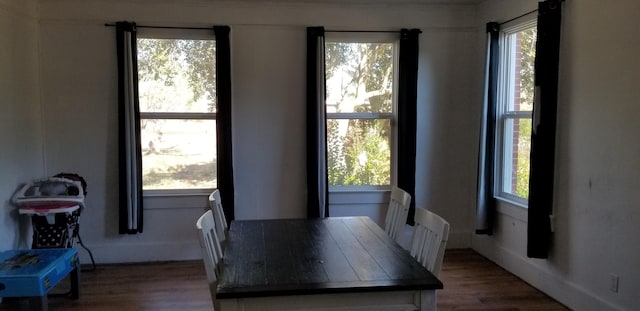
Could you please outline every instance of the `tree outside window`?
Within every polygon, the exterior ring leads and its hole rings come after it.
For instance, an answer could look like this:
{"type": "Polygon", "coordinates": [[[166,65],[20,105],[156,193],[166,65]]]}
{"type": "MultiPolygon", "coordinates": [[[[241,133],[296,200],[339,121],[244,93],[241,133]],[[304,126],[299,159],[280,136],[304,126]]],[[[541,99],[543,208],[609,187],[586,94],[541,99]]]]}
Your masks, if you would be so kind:
{"type": "Polygon", "coordinates": [[[395,47],[393,43],[326,42],[325,47],[327,129],[328,177],[330,186],[383,186],[391,184],[392,152],[392,143],[394,120],[394,55],[395,47]]]}
{"type": "Polygon", "coordinates": [[[143,190],[191,189],[208,189],[216,187],[216,135],[215,114],[216,110],[215,95],[215,40],[197,40],[138,38],[137,43],[141,135],[143,171],[143,190]]]}

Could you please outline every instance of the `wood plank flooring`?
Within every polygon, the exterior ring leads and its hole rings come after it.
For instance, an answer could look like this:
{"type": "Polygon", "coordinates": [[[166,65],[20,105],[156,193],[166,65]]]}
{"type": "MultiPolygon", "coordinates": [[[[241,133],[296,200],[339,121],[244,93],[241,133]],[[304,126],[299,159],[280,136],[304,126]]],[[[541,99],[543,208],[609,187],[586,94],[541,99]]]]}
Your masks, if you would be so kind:
{"type": "MultiPolygon", "coordinates": [[[[66,297],[49,297],[49,311],[110,310],[124,311],[169,310],[185,311],[192,310],[212,310],[211,303],[203,265],[199,260],[194,262],[179,262],[121,265],[110,265],[98,266],[95,271],[83,272],[81,276],[81,291],[79,300],[72,300],[66,297]]],[[[444,290],[438,291],[438,310],[569,310],[563,306],[516,277],[471,250],[447,250],[440,277],[444,284],[444,290]]],[[[6,301],[0,305],[0,310],[20,310],[29,307],[22,301],[6,301]]],[[[59,293],[68,290],[68,284],[65,279],[54,291],[59,293]]]]}
{"type": "Polygon", "coordinates": [[[440,278],[444,285],[444,289],[438,292],[438,310],[464,310],[475,311],[484,310],[499,311],[540,310],[551,311],[568,309],[551,298],[502,268],[473,251],[465,249],[466,250],[446,250],[444,258],[440,278]]]}

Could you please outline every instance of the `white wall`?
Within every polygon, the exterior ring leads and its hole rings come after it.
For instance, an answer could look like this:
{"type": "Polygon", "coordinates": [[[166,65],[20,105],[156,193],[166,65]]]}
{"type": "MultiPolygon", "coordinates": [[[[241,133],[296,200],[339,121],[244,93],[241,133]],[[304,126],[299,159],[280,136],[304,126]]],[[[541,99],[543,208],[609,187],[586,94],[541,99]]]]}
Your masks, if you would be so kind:
{"type": "MultiPolygon", "coordinates": [[[[497,220],[497,232],[493,237],[473,236],[474,248],[538,288],[575,310],[640,310],[640,268],[640,250],[638,244],[640,233],[640,193],[637,189],[640,185],[640,145],[636,141],[640,135],[640,93],[637,88],[640,77],[640,63],[635,60],[640,53],[640,29],[636,22],[640,17],[640,2],[633,0],[603,1],[602,0],[565,1],[560,61],[555,199],[557,221],[550,258],[546,260],[526,258],[526,211],[502,203],[497,220]],[[610,275],[619,275],[619,293],[610,292],[610,275]]],[[[485,1],[480,7],[479,22],[504,21],[536,8],[537,2],[532,0],[506,1],[485,1]]]]}
{"type": "Polygon", "coordinates": [[[15,1],[1,0],[0,6],[0,136],[0,251],[13,248],[23,248],[30,247],[30,234],[29,219],[18,215],[16,207],[10,204],[10,199],[20,184],[42,176],[43,165],[40,104],[38,66],[38,42],[37,5],[36,1],[15,1]]]}
{"type": "Polygon", "coordinates": [[[452,248],[469,247],[473,223],[476,186],[476,174],[478,142],[477,129],[479,122],[480,107],[476,101],[477,96],[482,96],[473,87],[481,77],[474,75],[479,65],[475,60],[477,29],[468,27],[467,30],[453,33],[427,29],[421,36],[420,48],[417,137],[416,190],[416,207],[429,209],[445,218],[451,225],[447,247],[452,248]]]}
{"type": "MultiPolygon", "coordinates": [[[[117,234],[117,200],[116,77],[114,29],[103,24],[130,19],[141,24],[207,26],[226,23],[232,27],[234,149],[237,219],[303,217],[305,213],[304,89],[305,26],[323,25],[330,29],[375,29],[421,28],[416,185],[416,206],[432,209],[452,222],[450,247],[472,247],[570,307],[577,310],[640,309],[637,289],[640,285],[640,250],[637,245],[640,194],[634,188],[640,184],[640,146],[634,142],[640,131],[639,64],[633,59],[640,51],[640,30],[634,22],[640,17],[640,4],[633,0],[618,0],[613,3],[591,0],[565,2],[559,95],[556,200],[557,226],[550,260],[526,259],[526,210],[502,203],[494,237],[472,236],[477,146],[485,22],[505,20],[536,8],[537,0],[487,0],[479,6],[405,5],[286,4],[247,2],[232,4],[225,2],[126,1],[70,0],[40,2],[0,0],[0,35],[5,43],[0,46],[0,87],[3,97],[0,127],[0,194],[3,198],[0,219],[0,250],[19,246],[29,235],[27,223],[8,202],[19,183],[60,172],[77,172],[88,181],[87,208],[81,217],[81,234],[99,262],[119,262],[187,259],[200,257],[192,225],[207,203],[203,196],[175,202],[155,198],[146,200],[144,234],[126,237],[117,234]],[[620,277],[618,294],[608,290],[611,273],[620,277]]],[[[330,212],[334,215],[366,214],[381,222],[383,210],[377,201],[361,204],[338,199],[330,212]]]]}
{"type": "MultiPolygon", "coordinates": [[[[146,200],[145,233],[134,236],[117,235],[116,71],[114,29],[103,25],[124,19],[143,24],[201,26],[228,24],[232,29],[234,150],[237,218],[303,217],[305,200],[304,143],[304,57],[306,25],[323,25],[330,29],[375,29],[421,28],[418,114],[417,205],[439,212],[452,223],[450,246],[463,247],[469,245],[560,301],[576,310],[639,309],[640,251],[637,245],[640,194],[634,188],[640,185],[640,145],[634,142],[640,133],[639,63],[633,59],[640,53],[640,30],[635,22],[640,16],[640,3],[634,0],[598,1],[565,1],[562,45],[558,120],[556,206],[558,221],[550,260],[526,259],[526,210],[501,204],[496,234],[491,237],[472,235],[483,58],[485,21],[504,21],[536,8],[537,0],[486,0],[477,7],[464,5],[361,5],[294,3],[201,1],[75,0],[40,1],[0,0],[0,34],[7,43],[0,46],[0,84],[3,96],[0,135],[3,211],[0,215],[0,250],[17,246],[18,217],[9,213],[8,199],[19,182],[64,171],[80,173],[88,182],[87,208],[81,218],[81,231],[84,241],[94,252],[99,263],[196,258],[200,256],[192,225],[207,203],[202,196],[176,203],[155,198],[146,200]],[[609,292],[610,273],[620,276],[619,293],[609,292]],[[40,129],[41,112],[44,128],[40,129]]],[[[379,204],[358,205],[346,199],[333,207],[332,214],[368,214],[380,222],[382,211],[379,204]]]]}
{"type": "MultiPolygon", "coordinates": [[[[237,219],[302,217],[306,215],[305,127],[305,68],[306,26],[324,25],[327,29],[396,30],[403,28],[422,28],[418,104],[417,206],[433,209],[450,219],[452,226],[450,246],[469,247],[474,199],[477,139],[474,129],[478,124],[474,70],[475,40],[478,35],[475,17],[476,7],[469,5],[394,5],[390,4],[358,5],[301,3],[197,1],[150,1],[63,0],[40,2],[42,99],[44,109],[47,175],[65,171],[78,173],[88,181],[87,207],[80,219],[82,239],[93,251],[98,262],[116,262],[189,259],[200,257],[192,224],[206,205],[205,197],[193,198],[184,204],[155,198],[145,200],[145,233],[134,236],[117,235],[117,142],[115,29],[103,25],[127,19],[145,25],[188,26],[208,26],[223,24],[231,26],[233,100],[233,129],[236,212],[237,219]]],[[[379,203],[364,204],[339,204],[332,207],[332,215],[365,214],[380,222],[385,206],[379,203]]]]}

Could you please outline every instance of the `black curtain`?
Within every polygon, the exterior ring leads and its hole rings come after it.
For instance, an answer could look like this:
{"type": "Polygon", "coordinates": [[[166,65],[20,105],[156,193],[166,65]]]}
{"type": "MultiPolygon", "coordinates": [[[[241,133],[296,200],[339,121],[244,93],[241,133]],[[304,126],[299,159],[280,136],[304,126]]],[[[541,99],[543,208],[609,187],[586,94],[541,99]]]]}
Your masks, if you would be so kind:
{"type": "Polygon", "coordinates": [[[561,0],[547,0],[539,3],[538,12],[537,37],[535,67],[535,91],[533,113],[533,126],[532,130],[529,191],[527,256],[533,258],[548,258],[551,235],[551,229],[550,216],[553,212],[554,177],[555,167],[555,148],[558,78],[560,36],[561,20],[561,0]]]}
{"type": "Polygon", "coordinates": [[[416,159],[417,87],[419,48],[419,34],[422,32],[418,29],[402,29],[400,38],[398,95],[398,156],[397,163],[398,169],[397,186],[407,192],[411,195],[411,203],[407,219],[407,223],[413,225],[413,221],[415,212],[415,181],[416,159]]]}
{"type": "Polygon", "coordinates": [[[307,157],[307,218],[329,217],[328,200],[328,181],[326,161],[327,157],[326,144],[326,121],[324,75],[324,27],[308,27],[307,32],[307,74],[306,97],[307,107],[306,111],[307,131],[307,143],[306,147],[307,157]]]}
{"type": "Polygon", "coordinates": [[[142,165],[140,135],[140,114],[138,92],[138,79],[136,37],[136,24],[128,22],[117,22],[116,27],[116,39],[118,74],[118,109],[119,171],[119,234],[134,234],[143,232],[142,179],[142,165]]]}
{"type": "Polygon", "coordinates": [[[217,185],[222,201],[227,223],[234,219],[234,188],[233,169],[232,146],[232,117],[231,76],[230,37],[230,27],[226,26],[214,26],[216,45],[216,100],[217,109],[216,126],[217,170],[217,185]]]}
{"type": "Polygon", "coordinates": [[[493,223],[495,215],[495,208],[496,203],[493,195],[494,181],[494,156],[495,134],[497,118],[496,114],[497,104],[497,91],[499,48],[498,42],[500,27],[498,23],[492,22],[487,24],[486,28],[487,32],[487,53],[485,73],[485,94],[482,112],[482,121],[480,140],[478,168],[478,181],[476,215],[476,234],[482,234],[491,235],[493,232],[493,223]]]}

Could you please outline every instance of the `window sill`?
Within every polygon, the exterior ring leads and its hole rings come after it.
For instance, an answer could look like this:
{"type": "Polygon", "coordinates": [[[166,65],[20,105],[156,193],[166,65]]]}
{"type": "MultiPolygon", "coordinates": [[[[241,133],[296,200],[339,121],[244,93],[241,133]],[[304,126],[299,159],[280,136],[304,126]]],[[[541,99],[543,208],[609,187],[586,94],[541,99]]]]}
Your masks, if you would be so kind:
{"type": "Polygon", "coordinates": [[[517,202],[500,197],[496,197],[497,204],[496,205],[496,210],[497,212],[511,217],[524,222],[528,222],[528,210],[527,206],[517,202]]]}
{"type": "Polygon", "coordinates": [[[213,189],[199,189],[195,190],[191,189],[189,190],[158,190],[144,191],[143,196],[143,206],[145,210],[172,209],[181,209],[188,208],[205,209],[208,205],[208,198],[213,189]]]}
{"type": "Polygon", "coordinates": [[[391,186],[386,186],[330,186],[328,191],[331,193],[361,193],[382,192],[391,192],[391,186]]]}
{"type": "Polygon", "coordinates": [[[363,204],[377,204],[388,203],[390,193],[390,189],[353,189],[355,188],[347,189],[331,189],[329,192],[329,205],[340,205],[363,204]]]}
{"type": "Polygon", "coordinates": [[[147,198],[160,197],[187,197],[209,195],[212,193],[214,189],[177,189],[173,190],[143,190],[143,197],[147,198]]]}

